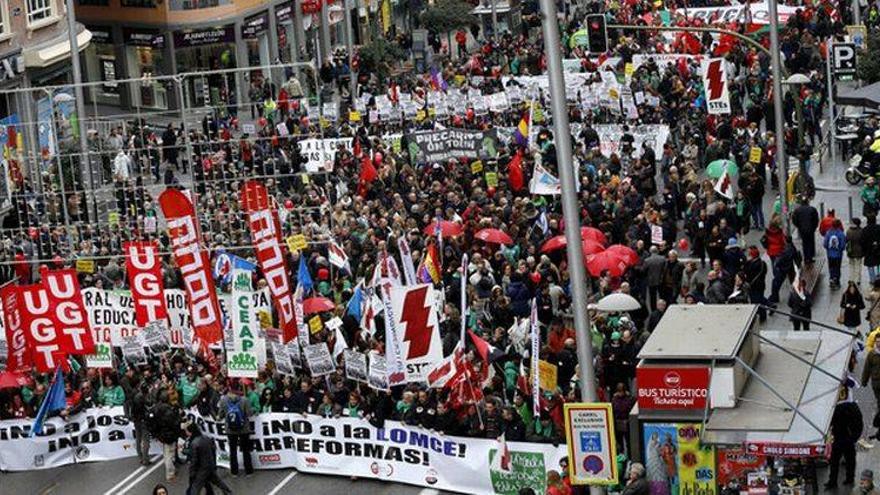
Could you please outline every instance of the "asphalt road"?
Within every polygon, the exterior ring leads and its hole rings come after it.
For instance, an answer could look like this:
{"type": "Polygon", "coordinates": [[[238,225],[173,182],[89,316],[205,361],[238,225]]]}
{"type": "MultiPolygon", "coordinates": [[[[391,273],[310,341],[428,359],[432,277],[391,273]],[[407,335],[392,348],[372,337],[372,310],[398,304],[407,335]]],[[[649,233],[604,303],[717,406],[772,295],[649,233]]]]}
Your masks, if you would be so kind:
{"type": "MultiPolygon", "coordinates": [[[[157,484],[165,484],[171,495],[184,495],[187,487],[186,466],[180,467],[177,480],[173,482],[166,482],[160,456],[155,456],[156,463],[142,468],[134,457],[112,462],[99,462],[65,466],[48,470],[0,474],[0,493],[6,494],[61,495],[149,495],[157,484]]],[[[219,469],[220,475],[236,494],[260,494],[273,495],[297,493],[311,494],[382,495],[430,495],[442,493],[437,490],[367,479],[352,480],[342,477],[305,474],[290,469],[257,471],[250,477],[231,478],[227,469],[219,469]]]]}

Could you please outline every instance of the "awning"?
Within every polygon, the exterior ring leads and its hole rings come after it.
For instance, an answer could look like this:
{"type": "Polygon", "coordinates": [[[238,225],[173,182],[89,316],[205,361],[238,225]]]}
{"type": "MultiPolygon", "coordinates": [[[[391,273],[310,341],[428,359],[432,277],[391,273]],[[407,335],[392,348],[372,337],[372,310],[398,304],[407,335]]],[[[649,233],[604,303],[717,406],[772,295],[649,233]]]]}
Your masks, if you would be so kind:
{"type": "Polygon", "coordinates": [[[880,81],[861,88],[850,90],[837,95],[834,101],[839,105],[844,105],[859,106],[874,109],[880,108],[880,81]]]}
{"type": "MultiPolygon", "coordinates": [[[[70,50],[70,44],[65,31],[64,36],[56,38],[50,43],[35,47],[25,49],[23,52],[26,68],[41,68],[49,66],[64,59],[69,58],[70,50]]],[[[77,36],[78,49],[82,51],[88,46],[92,38],[92,33],[86,29],[82,29],[77,36]]]]}
{"type": "Polygon", "coordinates": [[[839,332],[825,330],[806,332],[764,331],[759,335],[812,363],[812,367],[766,342],[761,343],[761,356],[753,369],[780,394],[806,417],[799,415],[771,392],[754,375],[750,377],[737,402],[737,407],[730,409],[715,409],[709,414],[702,441],[708,444],[732,445],[747,443],[764,443],[806,445],[821,445],[825,443],[834,408],[837,403],[840,380],[844,377],[852,349],[852,338],[839,332]],[[833,378],[821,370],[840,378],[833,378]],[[814,425],[823,431],[818,432],[814,425]]]}

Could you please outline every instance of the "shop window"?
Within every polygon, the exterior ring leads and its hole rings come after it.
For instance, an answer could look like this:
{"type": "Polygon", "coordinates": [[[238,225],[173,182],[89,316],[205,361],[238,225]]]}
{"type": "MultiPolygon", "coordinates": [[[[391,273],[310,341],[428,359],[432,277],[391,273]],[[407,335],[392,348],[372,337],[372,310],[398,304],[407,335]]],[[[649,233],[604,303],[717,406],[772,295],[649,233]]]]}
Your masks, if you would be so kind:
{"type": "Polygon", "coordinates": [[[7,34],[9,32],[8,11],[7,0],[0,0],[0,35],[7,34]]]}
{"type": "Polygon", "coordinates": [[[53,0],[27,0],[27,21],[29,26],[38,23],[43,20],[48,19],[53,16],[53,0]]]}
{"type": "Polygon", "coordinates": [[[156,0],[121,0],[121,6],[125,7],[148,8],[156,8],[157,4],[156,0]]]}
{"type": "Polygon", "coordinates": [[[190,10],[210,8],[231,4],[231,0],[171,0],[170,5],[170,10],[190,10]]]}
{"type": "Polygon", "coordinates": [[[97,6],[108,6],[109,4],[109,0],[78,0],[78,4],[80,5],[97,6]]]}

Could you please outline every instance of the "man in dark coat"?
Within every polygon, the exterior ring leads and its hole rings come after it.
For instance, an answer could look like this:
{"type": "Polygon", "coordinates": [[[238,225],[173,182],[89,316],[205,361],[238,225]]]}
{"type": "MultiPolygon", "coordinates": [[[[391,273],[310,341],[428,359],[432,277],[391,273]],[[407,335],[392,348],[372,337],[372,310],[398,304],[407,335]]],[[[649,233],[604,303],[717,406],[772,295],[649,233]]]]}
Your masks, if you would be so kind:
{"type": "MultiPolygon", "coordinates": [[[[752,245],[748,249],[748,258],[743,268],[749,288],[749,300],[755,304],[766,304],[766,299],[765,295],[766,287],[767,263],[760,257],[760,252],[757,246],[752,245]]],[[[762,322],[766,320],[766,311],[762,305],[758,312],[759,318],[762,322]]]]}
{"type": "Polygon", "coordinates": [[[868,268],[869,278],[871,282],[876,278],[877,270],[877,266],[880,265],[880,225],[877,224],[875,215],[866,217],[866,225],[862,232],[862,247],[864,254],[864,265],[868,268]]]}
{"type": "Polygon", "coordinates": [[[858,405],[854,402],[841,402],[835,407],[831,422],[831,431],[833,438],[830,461],[829,480],[824,486],[828,490],[836,488],[841,458],[846,462],[846,473],[844,484],[853,484],[856,466],[856,453],[855,446],[862,433],[864,425],[862,415],[858,405]]]}
{"type": "Polygon", "coordinates": [[[196,423],[190,423],[186,431],[189,438],[189,485],[187,493],[198,494],[204,489],[209,493],[214,493],[210,485],[216,485],[225,495],[233,492],[218,476],[216,470],[216,449],[213,440],[201,434],[201,430],[196,423]]]}
{"type": "Polygon", "coordinates": [[[804,263],[812,263],[815,255],[815,233],[819,225],[819,218],[818,211],[810,205],[806,197],[799,198],[799,204],[794,210],[792,214],[792,224],[798,231],[801,238],[804,263]]]}

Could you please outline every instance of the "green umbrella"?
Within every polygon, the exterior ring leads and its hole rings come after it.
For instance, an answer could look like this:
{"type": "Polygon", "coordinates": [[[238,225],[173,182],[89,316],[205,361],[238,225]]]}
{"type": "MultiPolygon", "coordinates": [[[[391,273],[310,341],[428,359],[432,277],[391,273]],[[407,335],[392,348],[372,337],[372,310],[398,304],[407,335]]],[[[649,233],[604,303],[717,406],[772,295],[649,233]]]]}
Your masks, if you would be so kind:
{"type": "Polygon", "coordinates": [[[577,46],[586,46],[588,43],[588,33],[586,29],[582,29],[573,33],[569,40],[569,47],[573,48],[577,46]]]}
{"type": "Polygon", "coordinates": [[[712,179],[717,179],[721,177],[726,169],[731,176],[734,176],[738,174],[738,168],[734,161],[723,159],[713,161],[709,164],[706,170],[707,176],[712,179]]]}

